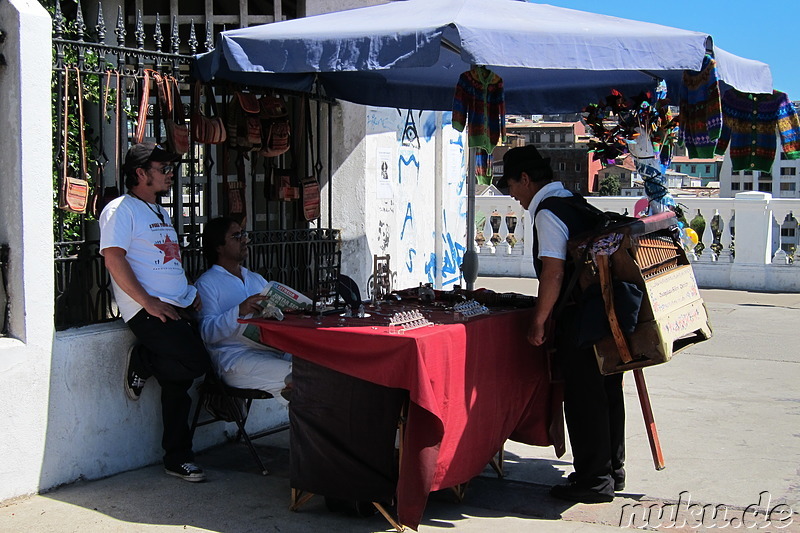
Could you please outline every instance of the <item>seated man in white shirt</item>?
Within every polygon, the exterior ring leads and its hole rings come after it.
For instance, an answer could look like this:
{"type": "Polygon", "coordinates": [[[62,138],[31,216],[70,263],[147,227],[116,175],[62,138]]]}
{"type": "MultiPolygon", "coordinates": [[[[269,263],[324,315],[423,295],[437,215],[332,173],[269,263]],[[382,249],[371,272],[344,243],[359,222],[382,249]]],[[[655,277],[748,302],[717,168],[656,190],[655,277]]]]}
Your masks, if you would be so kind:
{"type": "Polygon", "coordinates": [[[229,218],[221,217],[212,220],[207,224],[203,234],[203,253],[210,268],[194,283],[204,303],[198,315],[202,337],[210,354],[217,373],[226,384],[234,387],[264,390],[276,396],[280,394],[287,399],[291,381],[291,355],[268,347],[256,348],[240,340],[239,334],[244,326],[237,320],[251,313],[261,311],[258,302],[264,298],[259,293],[268,283],[262,276],[248,270],[241,265],[247,255],[247,234],[238,223],[229,218]]]}

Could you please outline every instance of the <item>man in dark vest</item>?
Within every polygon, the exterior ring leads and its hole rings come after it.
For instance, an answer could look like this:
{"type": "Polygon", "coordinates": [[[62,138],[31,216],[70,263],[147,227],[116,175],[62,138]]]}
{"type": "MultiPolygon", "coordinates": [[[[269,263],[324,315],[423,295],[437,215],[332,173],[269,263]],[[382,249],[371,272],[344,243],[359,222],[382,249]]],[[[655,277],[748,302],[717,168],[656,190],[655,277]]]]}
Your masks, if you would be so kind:
{"type": "Polygon", "coordinates": [[[565,290],[574,266],[566,251],[569,238],[591,229],[596,221],[587,210],[578,209],[577,203],[585,200],[565,189],[560,181],[554,181],[549,158],[543,158],[533,145],[510,149],[505,155],[503,176],[497,183],[498,188],[505,189],[527,209],[533,222],[533,261],[539,284],[538,297],[526,338],[536,347],[550,340],[556,348],[556,361],[565,381],[564,402],[565,415],[573,456],[574,472],[568,476],[568,483],[552,487],[550,493],[556,498],[585,503],[612,502],[615,491],[624,490],[624,405],[621,374],[602,376],[592,348],[579,348],[576,343],[577,306],[572,304],[565,290]],[[557,318],[552,339],[548,339],[548,327],[562,299],[567,299],[557,318]]]}

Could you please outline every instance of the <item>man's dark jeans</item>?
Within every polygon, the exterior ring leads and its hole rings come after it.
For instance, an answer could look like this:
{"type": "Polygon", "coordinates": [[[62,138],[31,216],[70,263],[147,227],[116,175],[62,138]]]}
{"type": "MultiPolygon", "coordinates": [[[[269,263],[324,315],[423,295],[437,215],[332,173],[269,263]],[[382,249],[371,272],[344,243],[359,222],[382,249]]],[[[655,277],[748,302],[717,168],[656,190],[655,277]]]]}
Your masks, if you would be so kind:
{"type": "Polygon", "coordinates": [[[150,315],[143,309],[126,323],[142,345],[133,351],[132,360],[133,368],[140,372],[143,378],[156,377],[162,389],[161,399],[163,424],[162,446],[164,450],[164,464],[171,467],[193,461],[191,436],[188,421],[191,409],[191,400],[188,391],[194,380],[210,370],[210,359],[200,335],[193,323],[186,319],[162,321],[158,318],[150,315]]]}
{"type": "Polygon", "coordinates": [[[614,482],[624,480],[625,440],[625,412],[621,373],[605,376],[601,374],[592,348],[582,349],[576,345],[577,306],[567,306],[560,316],[556,334],[557,360],[564,378],[565,387],[564,410],[573,455],[576,481],[581,487],[610,495],[614,495],[614,482]]]}

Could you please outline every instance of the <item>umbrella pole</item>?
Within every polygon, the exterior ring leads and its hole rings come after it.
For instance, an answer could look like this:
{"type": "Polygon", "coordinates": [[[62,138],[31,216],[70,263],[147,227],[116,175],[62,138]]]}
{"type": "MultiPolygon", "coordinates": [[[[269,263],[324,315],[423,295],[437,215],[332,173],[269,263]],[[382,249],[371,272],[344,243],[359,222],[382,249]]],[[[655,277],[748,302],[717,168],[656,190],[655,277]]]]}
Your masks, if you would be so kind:
{"type": "Polygon", "coordinates": [[[473,290],[475,281],[478,275],[478,257],[475,247],[475,184],[476,180],[475,175],[476,171],[475,166],[475,162],[476,148],[468,148],[468,155],[467,196],[467,208],[466,251],[462,260],[461,270],[465,281],[467,290],[473,290]]]}
{"type": "Polygon", "coordinates": [[[436,118],[435,141],[435,182],[434,189],[435,227],[434,229],[435,233],[434,252],[436,260],[435,266],[434,289],[442,290],[443,285],[444,232],[443,217],[444,210],[443,201],[443,189],[444,185],[447,181],[443,175],[443,154],[444,150],[443,133],[443,118],[441,110],[434,113],[436,118]]]}

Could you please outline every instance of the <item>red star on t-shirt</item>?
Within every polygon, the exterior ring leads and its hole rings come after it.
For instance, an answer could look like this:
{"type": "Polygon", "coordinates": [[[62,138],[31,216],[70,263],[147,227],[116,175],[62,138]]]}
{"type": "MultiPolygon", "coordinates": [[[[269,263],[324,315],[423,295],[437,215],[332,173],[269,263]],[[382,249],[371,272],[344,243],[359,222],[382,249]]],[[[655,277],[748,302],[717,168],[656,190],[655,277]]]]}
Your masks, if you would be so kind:
{"type": "Polygon", "coordinates": [[[176,260],[180,263],[181,262],[180,251],[178,243],[173,241],[167,236],[163,244],[155,244],[155,246],[161,250],[164,254],[164,260],[162,264],[165,264],[172,260],[176,260]]]}

